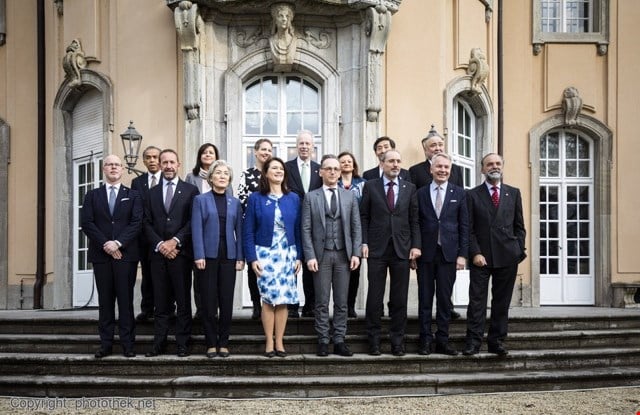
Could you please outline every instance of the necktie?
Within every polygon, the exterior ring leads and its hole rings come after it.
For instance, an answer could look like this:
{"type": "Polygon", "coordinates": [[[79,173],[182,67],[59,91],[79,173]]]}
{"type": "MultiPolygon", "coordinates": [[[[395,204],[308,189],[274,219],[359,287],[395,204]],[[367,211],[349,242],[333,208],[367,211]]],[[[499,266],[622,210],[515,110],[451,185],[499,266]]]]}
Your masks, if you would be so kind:
{"type": "Polygon", "coordinates": [[[302,164],[301,176],[304,192],[307,193],[309,189],[309,167],[307,163],[306,162],[302,164]]]}
{"type": "Polygon", "coordinates": [[[442,187],[438,186],[437,185],[436,190],[435,209],[437,217],[439,218],[440,216],[441,211],[443,203],[442,199],[441,188],[442,187]]]}
{"type": "Polygon", "coordinates": [[[387,196],[387,203],[390,210],[394,210],[395,200],[394,202],[395,196],[393,185],[394,187],[395,183],[391,181],[387,183],[388,187],[388,188],[386,196],[387,196]]]}
{"type": "Polygon", "coordinates": [[[171,203],[173,196],[173,190],[172,185],[173,187],[173,182],[168,181],[167,184],[165,199],[164,203],[166,212],[168,213],[170,209],[171,203]]]}
{"type": "Polygon", "coordinates": [[[330,190],[332,194],[331,195],[330,207],[331,213],[332,216],[335,217],[337,213],[337,198],[335,190],[337,189],[330,188],[329,190],[330,190]]]}
{"type": "Polygon", "coordinates": [[[109,200],[108,201],[109,209],[112,216],[114,211],[116,201],[116,197],[115,186],[110,186],[109,200]]]}
{"type": "Polygon", "coordinates": [[[492,193],[491,198],[493,203],[496,208],[499,206],[499,198],[500,200],[498,188],[496,186],[492,186],[492,193]]]}
{"type": "Polygon", "coordinates": [[[151,179],[150,188],[152,188],[157,185],[157,180],[155,175],[152,175],[151,179]]]}

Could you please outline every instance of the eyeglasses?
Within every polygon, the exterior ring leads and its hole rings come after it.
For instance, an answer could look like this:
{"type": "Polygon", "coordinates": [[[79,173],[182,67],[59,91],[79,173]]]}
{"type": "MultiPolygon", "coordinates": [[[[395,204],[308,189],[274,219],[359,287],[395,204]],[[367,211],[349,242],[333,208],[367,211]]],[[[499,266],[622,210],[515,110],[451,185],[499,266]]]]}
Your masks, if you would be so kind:
{"type": "Polygon", "coordinates": [[[341,170],[339,167],[323,167],[322,169],[326,171],[332,171],[337,172],[341,170]]]}
{"type": "Polygon", "coordinates": [[[102,166],[109,168],[112,167],[120,167],[123,165],[119,163],[107,163],[102,166]]]}

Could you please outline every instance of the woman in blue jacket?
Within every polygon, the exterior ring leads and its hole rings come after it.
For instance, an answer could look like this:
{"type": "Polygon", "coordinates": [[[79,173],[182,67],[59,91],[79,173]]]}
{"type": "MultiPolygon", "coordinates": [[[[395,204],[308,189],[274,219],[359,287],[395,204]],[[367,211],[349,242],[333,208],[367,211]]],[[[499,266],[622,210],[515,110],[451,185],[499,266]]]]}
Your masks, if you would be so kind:
{"type": "Polygon", "coordinates": [[[195,277],[199,283],[202,309],[201,316],[207,347],[206,356],[210,358],[217,356],[229,357],[228,342],[232,318],[233,300],[236,272],[244,268],[242,238],[242,210],[240,201],[226,192],[233,178],[232,168],[223,160],[214,161],[208,170],[207,180],[212,189],[195,197],[193,204],[191,222],[195,269],[195,277]]]}
{"type": "Polygon", "coordinates": [[[244,248],[246,259],[258,278],[258,286],[262,301],[262,309],[261,316],[266,339],[265,346],[265,357],[286,356],[283,340],[288,315],[287,304],[298,304],[298,297],[296,276],[301,266],[302,248],[300,232],[300,200],[294,192],[289,192],[286,183],[287,174],[283,160],[276,158],[271,158],[264,164],[259,185],[259,192],[254,192],[249,196],[244,223],[244,248]]]}

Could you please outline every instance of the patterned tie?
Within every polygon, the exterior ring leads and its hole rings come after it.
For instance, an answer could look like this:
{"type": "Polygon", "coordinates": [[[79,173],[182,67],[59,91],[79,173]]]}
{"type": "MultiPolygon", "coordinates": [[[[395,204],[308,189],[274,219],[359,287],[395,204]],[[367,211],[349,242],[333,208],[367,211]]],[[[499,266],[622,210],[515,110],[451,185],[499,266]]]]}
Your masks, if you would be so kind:
{"type": "Polygon", "coordinates": [[[302,164],[301,176],[304,192],[307,193],[309,189],[309,167],[307,163],[306,162],[302,164]]]}
{"type": "Polygon", "coordinates": [[[499,206],[499,200],[500,198],[498,188],[497,186],[492,186],[492,193],[491,198],[493,203],[496,208],[499,206]]]}
{"type": "Polygon", "coordinates": [[[441,211],[443,203],[442,198],[441,191],[441,187],[437,185],[436,190],[435,209],[437,217],[439,218],[440,216],[441,211]]]}
{"type": "Polygon", "coordinates": [[[392,181],[389,181],[387,185],[388,186],[388,190],[386,194],[387,198],[387,203],[390,211],[394,210],[395,202],[395,195],[393,186],[396,184],[392,181]]]}
{"type": "Polygon", "coordinates": [[[157,180],[155,175],[152,175],[151,178],[150,188],[152,188],[157,185],[157,180]]]}
{"type": "Polygon", "coordinates": [[[337,213],[337,202],[336,189],[331,188],[328,190],[330,190],[332,194],[331,195],[330,207],[331,213],[332,216],[335,217],[337,213]]]}
{"type": "Polygon", "coordinates": [[[173,187],[173,182],[169,181],[167,184],[165,199],[164,203],[166,212],[168,213],[170,209],[171,203],[173,196],[173,190],[172,185],[173,187]]]}
{"type": "Polygon", "coordinates": [[[116,198],[115,186],[110,186],[109,200],[108,201],[109,209],[112,216],[115,208],[116,198]]]}

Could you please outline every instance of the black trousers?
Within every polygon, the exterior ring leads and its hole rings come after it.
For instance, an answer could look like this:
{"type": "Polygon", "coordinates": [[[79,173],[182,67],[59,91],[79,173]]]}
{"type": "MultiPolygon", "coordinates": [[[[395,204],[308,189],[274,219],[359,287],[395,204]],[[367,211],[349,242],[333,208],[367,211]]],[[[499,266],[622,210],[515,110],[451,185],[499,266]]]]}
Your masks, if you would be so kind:
{"type": "Polygon", "coordinates": [[[213,259],[207,258],[204,270],[195,270],[195,280],[199,283],[201,299],[201,319],[204,331],[207,348],[224,348],[228,347],[229,337],[232,319],[233,301],[236,277],[235,260],[223,259],[213,259]]]}
{"type": "Polygon", "coordinates": [[[348,292],[347,303],[349,309],[355,308],[355,303],[358,291],[359,286],[360,274],[360,265],[355,269],[350,272],[350,276],[348,292]]]}
{"type": "Polygon", "coordinates": [[[418,308],[419,316],[420,342],[425,343],[429,343],[433,341],[433,336],[431,331],[433,299],[435,294],[436,300],[436,319],[437,329],[435,337],[436,342],[442,344],[447,344],[449,337],[449,325],[452,307],[451,296],[456,277],[456,264],[446,261],[442,253],[441,247],[438,247],[433,261],[429,262],[418,261],[417,275],[419,304],[418,308]]]}
{"type": "Polygon", "coordinates": [[[381,336],[381,320],[383,313],[383,304],[387,274],[388,270],[390,277],[389,309],[390,315],[389,337],[392,346],[402,346],[404,339],[407,317],[407,302],[409,279],[409,260],[397,257],[391,239],[384,253],[380,258],[368,257],[368,293],[366,303],[366,323],[368,339],[370,344],[379,344],[381,336]]]}
{"type": "Polygon", "coordinates": [[[140,242],[139,247],[141,253],[140,258],[141,272],[142,276],[141,283],[141,312],[148,315],[153,315],[154,309],[153,280],[152,281],[151,266],[149,256],[149,248],[147,243],[140,242]]]}
{"type": "Polygon", "coordinates": [[[470,272],[469,302],[467,312],[467,334],[466,339],[467,345],[479,347],[482,341],[486,320],[486,309],[489,279],[492,278],[492,292],[490,325],[486,342],[491,345],[501,342],[506,338],[508,329],[508,311],[511,300],[517,272],[517,263],[511,266],[498,268],[484,267],[478,267],[471,264],[470,272]]]}
{"type": "Polygon", "coordinates": [[[191,306],[191,278],[192,260],[182,255],[178,255],[175,259],[169,260],[158,253],[153,255],[151,262],[151,269],[153,277],[155,310],[154,315],[154,345],[159,348],[164,348],[169,328],[169,315],[172,308],[173,300],[175,300],[176,310],[176,342],[178,346],[186,346],[191,334],[192,323],[191,306]]]}
{"type": "Polygon", "coordinates": [[[251,300],[254,306],[260,306],[261,299],[257,282],[257,276],[253,270],[251,266],[248,266],[247,272],[248,286],[251,300]]]}
{"type": "Polygon", "coordinates": [[[98,327],[102,348],[111,350],[113,342],[115,326],[115,307],[116,301],[118,306],[118,319],[119,337],[124,352],[133,350],[135,338],[135,322],[133,308],[133,300],[137,266],[137,262],[127,262],[114,259],[104,263],[93,263],[94,274],[98,293],[99,313],[98,327]]]}

